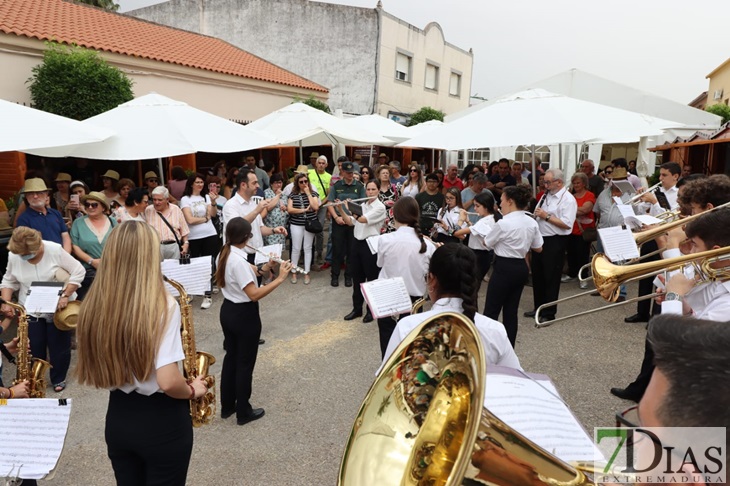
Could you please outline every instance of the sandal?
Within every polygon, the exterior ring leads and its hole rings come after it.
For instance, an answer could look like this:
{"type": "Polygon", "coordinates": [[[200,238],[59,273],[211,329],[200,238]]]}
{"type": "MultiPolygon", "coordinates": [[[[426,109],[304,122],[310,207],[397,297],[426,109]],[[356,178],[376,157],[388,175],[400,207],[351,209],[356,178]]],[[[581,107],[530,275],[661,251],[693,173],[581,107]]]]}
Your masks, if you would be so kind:
{"type": "Polygon", "coordinates": [[[296,284],[297,282],[297,278],[296,274],[293,274],[291,278],[291,282],[292,284],[296,284]]]}
{"type": "Polygon", "coordinates": [[[309,275],[307,274],[305,274],[304,279],[304,283],[305,285],[309,285],[311,280],[309,275]]]}
{"type": "Polygon", "coordinates": [[[59,393],[65,390],[66,386],[67,386],[65,381],[63,381],[59,383],[54,385],[54,391],[57,393],[59,393]]]}

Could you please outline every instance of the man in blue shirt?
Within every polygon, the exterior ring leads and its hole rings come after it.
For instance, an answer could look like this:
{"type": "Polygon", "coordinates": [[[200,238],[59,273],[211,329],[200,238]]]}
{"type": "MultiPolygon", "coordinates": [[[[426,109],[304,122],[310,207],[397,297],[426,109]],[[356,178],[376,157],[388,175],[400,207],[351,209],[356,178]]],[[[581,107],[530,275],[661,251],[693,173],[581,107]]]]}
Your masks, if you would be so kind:
{"type": "Polygon", "coordinates": [[[26,181],[23,190],[27,209],[18,218],[16,222],[16,226],[23,226],[32,228],[40,232],[43,240],[50,241],[60,244],[70,254],[72,249],[72,244],[70,236],[68,232],[68,228],[60,212],[47,206],[48,199],[50,190],[46,187],[45,182],[40,178],[31,178],[26,181]]]}

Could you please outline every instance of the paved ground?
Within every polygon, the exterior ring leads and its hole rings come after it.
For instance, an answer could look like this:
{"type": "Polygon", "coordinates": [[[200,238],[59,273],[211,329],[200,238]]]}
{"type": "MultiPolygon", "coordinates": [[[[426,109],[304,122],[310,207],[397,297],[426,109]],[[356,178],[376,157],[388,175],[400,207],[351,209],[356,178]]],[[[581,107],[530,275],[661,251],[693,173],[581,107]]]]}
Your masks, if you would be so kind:
{"type": "MultiPolygon", "coordinates": [[[[350,288],[330,288],[328,272],[313,273],[312,285],[285,283],[262,302],[261,311],[266,342],[260,349],[254,380],[252,404],[266,408],[266,416],[259,421],[240,427],[231,419],[216,419],[212,424],[195,430],[195,443],[188,477],[190,485],[216,484],[233,485],[327,485],[335,483],[342,451],[356,413],[380,362],[376,324],[341,320],[350,310],[350,288]]],[[[623,323],[623,317],[634,312],[634,304],[536,330],[529,319],[521,318],[516,351],[526,371],[548,374],[586,429],[613,424],[614,413],[630,405],[608,394],[609,387],[627,384],[638,370],[643,351],[644,325],[623,323]]],[[[71,381],[63,395],[74,399],[70,428],[56,477],[45,485],[114,484],[103,436],[103,423],[108,392],[78,386],[71,381]]],[[[218,360],[211,370],[219,377],[224,352],[218,317],[222,296],[218,293],[210,310],[199,310],[200,297],[193,302],[198,349],[213,353],[218,360]]],[[[591,308],[604,303],[599,297],[587,297],[560,308],[560,314],[591,308]]],[[[531,310],[531,289],[526,287],[520,311],[531,310]]],[[[563,284],[562,295],[578,292],[578,283],[563,284]]],[[[5,379],[10,378],[11,368],[6,366],[5,379]]],[[[636,288],[629,287],[629,295],[635,295],[636,288]]],[[[482,285],[480,309],[486,285],[482,285]]],[[[48,397],[59,396],[49,389],[48,397]]]]}

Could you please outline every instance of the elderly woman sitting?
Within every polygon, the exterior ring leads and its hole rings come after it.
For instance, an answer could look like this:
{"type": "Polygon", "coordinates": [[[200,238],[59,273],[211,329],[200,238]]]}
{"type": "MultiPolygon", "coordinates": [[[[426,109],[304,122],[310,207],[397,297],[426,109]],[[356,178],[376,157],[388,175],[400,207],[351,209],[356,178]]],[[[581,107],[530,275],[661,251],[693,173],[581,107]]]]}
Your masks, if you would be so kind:
{"type": "MultiPolygon", "coordinates": [[[[9,254],[7,269],[0,285],[0,295],[4,301],[10,301],[14,292],[18,291],[18,303],[23,305],[32,282],[66,281],[62,288],[61,297],[58,304],[58,310],[66,307],[85,277],[85,271],[81,264],[56,243],[42,240],[39,231],[26,227],[19,227],[14,230],[8,246],[9,254]]],[[[48,349],[51,364],[50,377],[56,392],[62,392],[66,386],[65,381],[70,362],[71,342],[71,332],[58,330],[53,323],[53,316],[48,314],[30,314],[29,319],[29,336],[31,352],[35,358],[46,359],[48,349]]],[[[0,311],[7,316],[12,315],[13,310],[10,306],[2,305],[0,311]]]]}

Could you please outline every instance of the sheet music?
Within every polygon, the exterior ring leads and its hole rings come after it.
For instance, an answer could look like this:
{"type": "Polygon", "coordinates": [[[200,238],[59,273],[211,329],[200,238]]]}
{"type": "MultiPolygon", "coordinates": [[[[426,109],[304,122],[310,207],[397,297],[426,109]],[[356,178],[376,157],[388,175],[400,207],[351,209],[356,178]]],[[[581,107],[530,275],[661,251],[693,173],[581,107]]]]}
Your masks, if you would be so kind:
{"type": "Polygon", "coordinates": [[[52,314],[56,311],[60,297],[61,292],[64,286],[64,282],[32,282],[25,300],[24,305],[28,314],[52,314]]]}
{"type": "Polygon", "coordinates": [[[617,206],[621,214],[624,218],[625,223],[633,228],[639,229],[645,225],[647,226],[663,222],[657,218],[646,214],[641,215],[637,215],[633,212],[633,208],[631,205],[623,204],[618,204],[617,206]]]}
{"type": "Polygon", "coordinates": [[[485,397],[484,404],[491,412],[517,431],[549,452],[566,461],[594,461],[596,457],[600,457],[600,453],[589,436],[560,396],[550,379],[543,375],[519,376],[515,370],[510,370],[490,365],[487,376],[487,387],[489,391],[485,397]]]}
{"type": "Polygon", "coordinates": [[[622,193],[627,194],[635,194],[637,191],[631,183],[626,180],[619,180],[617,181],[615,180],[611,183],[618,188],[622,193]]]}
{"type": "Polygon", "coordinates": [[[258,265],[267,263],[270,259],[266,256],[272,254],[277,257],[281,259],[282,249],[282,243],[264,246],[258,249],[266,255],[256,252],[255,257],[255,264],[258,265]]]}
{"type": "Polygon", "coordinates": [[[59,399],[12,399],[4,400],[5,404],[0,404],[0,473],[0,477],[8,478],[43,479],[56,467],[63,448],[70,416],[72,399],[68,398],[65,405],[59,405],[59,399]]]}
{"type": "MultiPolygon", "coordinates": [[[[211,290],[211,283],[210,279],[211,271],[211,256],[191,258],[189,264],[180,264],[179,260],[171,259],[167,259],[162,262],[162,273],[167,277],[180,283],[189,295],[202,295],[211,290]]],[[[167,289],[174,297],[178,297],[178,292],[171,286],[167,283],[164,283],[167,289]]]]}
{"type": "Polygon", "coordinates": [[[412,308],[412,303],[409,294],[402,277],[397,277],[390,279],[379,279],[361,284],[362,292],[372,313],[373,317],[378,318],[392,316],[410,312],[412,308]]]}
{"type": "Polygon", "coordinates": [[[640,257],[639,250],[637,245],[630,230],[620,226],[604,228],[597,229],[603,248],[604,252],[611,262],[617,262],[640,257]]]}
{"type": "Polygon", "coordinates": [[[372,254],[377,254],[378,250],[379,238],[381,237],[378,235],[376,236],[372,236],[366,239],[366,241],[370,250],[372,254]]]}

